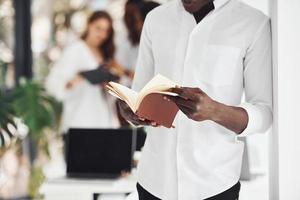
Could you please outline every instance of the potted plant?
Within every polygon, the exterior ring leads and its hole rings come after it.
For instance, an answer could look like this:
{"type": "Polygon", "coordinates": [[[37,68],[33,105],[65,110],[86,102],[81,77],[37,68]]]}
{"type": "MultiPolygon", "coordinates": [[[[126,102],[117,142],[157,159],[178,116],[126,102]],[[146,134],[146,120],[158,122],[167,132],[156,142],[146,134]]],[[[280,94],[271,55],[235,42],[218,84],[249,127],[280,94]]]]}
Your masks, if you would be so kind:
{"type": "Polygon", "coordinates": [[[37,157],[42,155],[41,154],[49,156],[48,145],[46,133],[46,129],[57,129],[59,124],[60,119],[60,115],[62,107],[60,103],[55,100],[52,96],[48,95],[42,85],[34,81],[23,80],[19,86],[15,88],[12,95],[14,100],[13,101],[13,108],[17,116],[23,119],[23,122],[28,126],[29,130],[29,136],[30,146],[33,147],[33,151],[30,151],[30,159],[32,164],[30,181],[29,182],[29,192],[30,196],[35,197],[38,193],[38,189],[40,185],[44,180],[44,176],[41,169],[42,165],[41,163],[35,163],[37,157]]]}
{"type": "Polygon", "coordinates": [[[30,168],[30,177],[28,186],[28,190],[31,197],[35,198],[38,193],[38,189],[44,178],[42,167],[42,163],[36,162],[39,155],[49,155],[48,150],[48,142],[47,133],[49,133],[49,129],[54,130],[58,128],[59,124],[62,105],[52,97],[48,95],[41,84],[32,80],[27,80],[23,79],[19,85],[13,89],[9,95],[0,94],[0,140],[4,142],[1,142],[1,151],[9,147],[5,142],[8,141],[7,138],[18,141],[18,135],[12,131],[18,129],[17,125],[15,122],[15,118],[19,118],[28,128],[28,135],[26,139],[22,141],[22,145],[18,142],[13,144],[22,146],[21,150],[26,153],[29,157],[31,167],[30,168]]]}

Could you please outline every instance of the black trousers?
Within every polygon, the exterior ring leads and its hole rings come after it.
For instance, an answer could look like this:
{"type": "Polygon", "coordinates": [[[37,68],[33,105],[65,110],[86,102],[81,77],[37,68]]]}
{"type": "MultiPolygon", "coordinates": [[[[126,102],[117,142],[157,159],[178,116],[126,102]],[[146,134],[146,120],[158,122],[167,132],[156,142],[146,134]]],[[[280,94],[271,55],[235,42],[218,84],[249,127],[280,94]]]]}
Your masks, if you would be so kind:
{"type": "MultiPolygon", "coordinates": [[[[234,186],[227,190],[219,194],[209,198],[205,199],[206,200],[238,200],[239,198],[239,194],[241,185],[239,181],[238,183],[234,185],[234,186]]],[[[140,200],[162,200],[154,196],[146,190],[138,183],[137,184],[137,188],[139,199],[140,200]]]]}

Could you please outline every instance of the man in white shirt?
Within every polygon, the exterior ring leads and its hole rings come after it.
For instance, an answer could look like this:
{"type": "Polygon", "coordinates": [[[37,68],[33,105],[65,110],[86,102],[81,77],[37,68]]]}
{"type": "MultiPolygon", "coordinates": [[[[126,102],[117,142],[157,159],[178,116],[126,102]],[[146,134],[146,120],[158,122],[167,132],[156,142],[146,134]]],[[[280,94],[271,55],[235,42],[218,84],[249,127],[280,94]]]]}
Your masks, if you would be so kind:
{"type": "Polygon", "coordinates": [[[244,144],[236,138],[255,133],[263,133],[269,128],[272,122],[272,82],[271,59],[271,42],[270,23],[268,17],[251,7],[237,0],[174,0],[155,9],[147,15],[142,34],[133,89],[140,90],[154,75],[159,73],[178,83],[183,87],[171,89],[180,95],[176,97],[166,97],[166,101],[174,101],[181,111],[177,114],[174,124],[176,128],[170,129],[159,127],[155,123],[138,118],[123,101],[118,103],[122,114],[125,119],[137,125],[149,125],[147,131],[147,137],[138,168],[138,183],[137,187],[140,200],[149,199],[180,200],[198,200],[202,199],[217,200],[237,200],[239,195],[239,182],[244,144]],[[240,101],[245,93],[245,102],[240,101]]]}

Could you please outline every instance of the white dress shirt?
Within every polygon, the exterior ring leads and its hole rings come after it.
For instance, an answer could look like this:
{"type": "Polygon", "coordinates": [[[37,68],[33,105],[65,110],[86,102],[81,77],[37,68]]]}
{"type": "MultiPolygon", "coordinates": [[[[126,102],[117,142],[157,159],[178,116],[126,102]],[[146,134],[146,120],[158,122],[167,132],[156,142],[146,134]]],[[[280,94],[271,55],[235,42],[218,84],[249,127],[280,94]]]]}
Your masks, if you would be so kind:
{"type": "Polygon", "coordinates": [[[119,124],[116,114],[114,105],[114,101],[111,96],[103,92],[100,85],[93,85],[85,80],[74,86],[72,89],[66,90],[65,86],[75,75],[81,71],[91,70],[96,69],[99,65],[91,51],[85,43],[81,40],[79,40],[67,47],[64,51],[59,61],[55,63],[48,76],[46,82],[46,88],[50,94],[54,95],[59,100],[63,101],[62,126],[62,131],[65,132],[70,128],[117,128],[119,124]]]}
{"type": "MultiPolygon", "coordinates": [[[[182,86],[193,87],[199,87],[216,101],[229,105],[242,107],[247,111],[249,118],[248,126],[240,136],[256,133],[264,133],[272,123],[272,95],[271,44],[270,23],[268,17],[257,10],[237,0],[214,0],[215,9],[208,14],[202,21],[197,24],[192,14],[185,11],[180,0],[174,0],[155,9],[148,14],[143,28],[135,76],[132,88],[139,91],[155,74],[159,73],[173,80],[182,86]],[[245,93],[245,102],[241,102],[242,93],[245,93]]],[[[138,168],[138,182],[148,191],[159,198],[166,200],[200,200],[216,195],[230,188],[239,181],[244,144],[238,140],[235,133],[212,121],[197,122],[187,118],[181,111],[175,118],[174,129],[148,127],[147,137],[138,168]]]]}

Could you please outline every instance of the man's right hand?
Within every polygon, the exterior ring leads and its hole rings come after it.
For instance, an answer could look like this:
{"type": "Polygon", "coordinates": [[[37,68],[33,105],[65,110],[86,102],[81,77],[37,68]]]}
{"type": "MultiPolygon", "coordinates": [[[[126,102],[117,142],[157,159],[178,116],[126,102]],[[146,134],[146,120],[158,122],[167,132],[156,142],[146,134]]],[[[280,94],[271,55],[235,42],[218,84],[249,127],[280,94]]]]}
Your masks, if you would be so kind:
{"type": "Polygon", "coordinates": [[[118,100],[118,106],[120,110],[120,114],[121,114],[123,118],[129,122],[130,122],[136,126],[142,125],[143,126],[159,126],[156,123],[149,120],[143,119],[136,115],[131,109],[124,101],[120,100],[118,100]]]}

